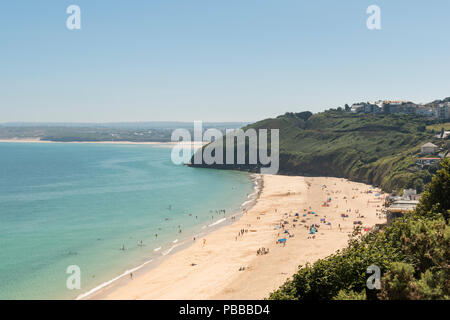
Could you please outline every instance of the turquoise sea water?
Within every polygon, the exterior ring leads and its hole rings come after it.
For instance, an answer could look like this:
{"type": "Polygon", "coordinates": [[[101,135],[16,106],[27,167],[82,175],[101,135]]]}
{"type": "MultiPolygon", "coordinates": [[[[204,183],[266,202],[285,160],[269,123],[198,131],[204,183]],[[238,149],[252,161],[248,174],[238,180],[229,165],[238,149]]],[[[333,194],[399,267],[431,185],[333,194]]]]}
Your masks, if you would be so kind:
{"type": "Polygon", "coordinates": [[[238,172],[200,169],[174,165],[170,159],[171,148],[145,145],[76,144],[53,143],[0,143],[0,299],[67,299],[74,298],[136,266],[162,254],[173,245],[175,239],[191,238],[204,227],[220,220],[225,216],[215,211],[224,208],[227,215],[240,209],[241,205],[253,191],[253,184],[248,174],[238,172]],[[68,290],[66,286],[68,265],[78,265],[81,270],[81,290],[68,290]],[[137,245],[142,239],[144,246],[137,245]],[[126,250],[119,250],[124,245],[126,250]]]}

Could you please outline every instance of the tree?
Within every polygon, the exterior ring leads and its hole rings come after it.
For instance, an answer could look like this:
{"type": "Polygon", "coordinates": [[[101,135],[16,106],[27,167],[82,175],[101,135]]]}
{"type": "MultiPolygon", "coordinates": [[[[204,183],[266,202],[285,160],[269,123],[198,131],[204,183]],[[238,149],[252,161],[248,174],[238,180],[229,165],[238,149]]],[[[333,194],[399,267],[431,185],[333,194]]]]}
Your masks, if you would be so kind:
{"type": "Polygon", "coordinates": [[[398,300],[399,299],[450,299],[450,266],[448,262],[450,259],[450,229],[442,218],[435,219],[427,217],[414,216],[406,226],[401,237],[402,248],[405,258],[403,262],[394,262],[382,279],[382,289],[379,295],[380,299],[398,300]]]}
{"type": "Polygon", "coordinates": [[[441,161],[440,165],[441,167],[436,173],[432,179],[431,183],[427,186],[425,191],[423,193],[419,204],[416,212],[421,215],[434,214],[438,213],[443,215],[447,222],[448,222],[450,206],[450,159],[447,158],[441,161]]]}
{"type": "Polygon", "coordinates": [[[384,300],[406,300],[410,299],[413,290],[412,286],[412,282],[414,279],[414,267],[409,264],[401,262],[393,262],[391,269],[384,277],[382,284],[382,290],[379,297],[384,300]]]}
{"type": "Polygon", "coordinates": [[[297,116],[298,117],[304,120],[305,121],[307,121],[313,114],[309,111],[303,111],[305,112],[301,112],[296,114],[297,116]]]}

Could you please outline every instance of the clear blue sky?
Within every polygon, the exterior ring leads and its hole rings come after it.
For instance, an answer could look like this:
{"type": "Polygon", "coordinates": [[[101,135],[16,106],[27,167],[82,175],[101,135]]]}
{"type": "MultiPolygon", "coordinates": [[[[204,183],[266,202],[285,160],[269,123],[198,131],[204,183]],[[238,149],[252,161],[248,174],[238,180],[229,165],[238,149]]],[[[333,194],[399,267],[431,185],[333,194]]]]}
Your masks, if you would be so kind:
{"type": "Polygon", "coordinates": [[[0,1],[0,121],[92,122],[177,120],[182,121],[252,121],[274,116],[290,111],[309,110],[315,112],[349,103],[379,99],[403,99],[422,102],[450,96],[450,0],[423,1],[337,0],[133,0],[128,1],[82,0],[24,1],[0,1]],[[366,8],[372,4],[381,6],[382,31],[371,31],[366,28],[366,8]],[[72,4],[81,6],[82,30],[71,31],[66,28],[66,8],[72,4]]]}

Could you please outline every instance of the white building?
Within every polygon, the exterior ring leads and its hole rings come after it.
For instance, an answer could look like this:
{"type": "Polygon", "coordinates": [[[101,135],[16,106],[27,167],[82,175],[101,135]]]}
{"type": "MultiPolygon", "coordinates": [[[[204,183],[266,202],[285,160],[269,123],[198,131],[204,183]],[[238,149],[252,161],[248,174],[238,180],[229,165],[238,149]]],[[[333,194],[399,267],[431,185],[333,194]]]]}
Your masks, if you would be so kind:
{"type": "Polygon", "coordinates": [[[441,120],[445,120],[450,119],[450,103],[448,102],[444,103],[442,103],[437,106],[435,112],[436,112],[435,115],[437,119],[441,120]]]}
{"type": "Polygon", "coordinates": [[[354,113],[363,112],[365,107],[365,104],[364,103],[360,103],[358,104],[353,104],[351,107],[351,112],[354,113]]]}
{"type": "Polygon", "coordinates": [[[432,108],[423,106],[418,106],[420,107],[416,108],[416,112],[415,110],[416,115],[428,117],[432,117],[434,116],[434,112],[432,108]]]}
{"type": "Polygon", "coordinates": [[[421,153],[424,154],[433,154],[437,152],[438,148],[439,147],[430,142],[427,143],[421,146],[421,153]]]}

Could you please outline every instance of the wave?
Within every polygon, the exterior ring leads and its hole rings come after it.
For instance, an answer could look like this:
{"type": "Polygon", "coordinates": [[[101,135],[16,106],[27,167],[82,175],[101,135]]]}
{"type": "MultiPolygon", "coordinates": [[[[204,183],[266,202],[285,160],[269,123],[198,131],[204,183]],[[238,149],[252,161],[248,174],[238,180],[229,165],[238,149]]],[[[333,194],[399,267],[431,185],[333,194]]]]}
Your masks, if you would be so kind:
{"type": "Polygon", "coordinates": [[[138,270],[153,261],[152,259],[148,261],[135,268],[127,270],[120,275],[110,280],[105,282],[85,293],[80,295],[76,298],[76,300],[80,300],[102,289],[116,281],[125,276],[129,275],[129,274],[138,270]]]}
{"type": "Polygon", "coordinates": [[[245,201],[241,206],[241,207],[245,207],[248,203],[249,204],[253,202],[253,200],[247,200],[249,201],[245,201]]]}
{"type": "Polygon", "coordinates": [[[173,246],[166,251],[167,252],[162,253],[163,257],[164,256],[168,255],[171,251],[177,247],[179,245],[175,245],[173,246]]]}
{"type": "Polygon", "coordinates": [[[209,225],[209,227],[211,227],[221,223],[227,220],[225,219],[227,218],[223,218],[209,225]]]}

